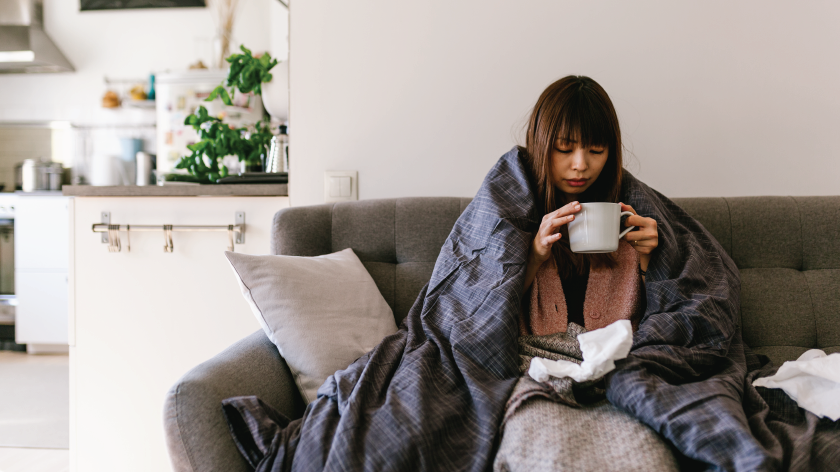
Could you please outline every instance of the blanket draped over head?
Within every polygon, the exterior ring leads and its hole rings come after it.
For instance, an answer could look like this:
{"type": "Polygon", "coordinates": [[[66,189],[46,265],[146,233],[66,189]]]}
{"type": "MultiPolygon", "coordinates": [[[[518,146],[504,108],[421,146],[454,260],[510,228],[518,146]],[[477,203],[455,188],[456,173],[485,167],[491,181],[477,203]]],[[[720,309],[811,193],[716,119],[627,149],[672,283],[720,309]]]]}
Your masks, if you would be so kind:
{"type": "MultiPolygon", "coordinates": [[[[517,147],[503,156],[487,175],[478,193],[456,223],[440,252],[432,275],[397,333],[384,339],[375,349],[326,380],[301,419],[291,421],[254,397],[235,397],[222,402],[234,439],[247,461],[259,471],[386,470],[484,471],[491,467],[505,406],[519,375],[518,320],[529,247],[541,220],[533,186],[517,147]]],[[[648,267],[646,283],[646,308],[630,354],[607,379],[607,399],[664,435],[693,464],[721,470],[773,470],[810,468],[840,460],[840,427],[804,411],[778,391],[763,389],[760,395],[750,384],[753,377],[771,373],[742,343],[737,323],[740,283],[737,267],[712,236],[681,208],[625,171],[621,199],[643,216],[657,220],[660,241],[648,267]]]]}

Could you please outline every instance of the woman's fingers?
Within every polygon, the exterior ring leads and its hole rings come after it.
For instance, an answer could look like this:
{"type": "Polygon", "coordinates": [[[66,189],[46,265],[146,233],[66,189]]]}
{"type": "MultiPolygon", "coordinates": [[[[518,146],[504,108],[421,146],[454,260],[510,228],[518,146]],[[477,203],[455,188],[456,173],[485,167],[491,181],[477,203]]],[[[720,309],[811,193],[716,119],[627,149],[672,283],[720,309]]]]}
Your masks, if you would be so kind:
{"type": "Polygon", "coordinates": [[[565,215],[567,216],[556,217],[547,221],[543,225],[546,231],[553,233],[562,226],[569,223],[575,219],[575,215],[565,215]]]}
{"type": "Polygon", "coordinates": [[[658,232],[656,220],[639,216],[631,206],[621,203],[621,207],[622,211],[630,211],[635,214],[630,216],[624,222],[626,227],[634,226],[639,228],[626,234],[623,239],[632,245],[636,251],[642,254],[650,254],[658,245],[658,232]]]}
{"type": "Polygon", "coordinates": [[[560,233],[550,234],[545,234],[541,229],[534,240],[532,248],[533,254],[539,258],[537,259],[544,261],[550,256],[552,245],[562,237],[560,233]]]}
{"type": "Polygon", "coordinates": [[[546,215],[543,219],[545,220],[549,220],[570,215],[579,212],[581,207],[578,201],[574,201],[546,215]]]}
{"type": "MultiPolygon", "coordinates": [[[[575,201],[563,206],[557,210],[544,216],[539,232],[541,234],[545,236],[552,236],[559,233],[557,233],[560,227],[573,221],[575,217],[574,214],[580,211],[581,207],[579,203],[575,201]]],[[[553,242],[561,238],[558,236],[551,241],[553,242]]]]}
{"type": "Polygon", "coordinates": [[[630,215],[625,221],[625,226],[629,227],[630,226],[635,226],[640,228],[649,226],[652,221],[655,225],[655,220],[637,215],[630,215]]]}
{"type": "Polygon", "coordinates": [[[546,247],[550,246],[555,242],[561,238],[562,236],[560,233],[557,233],[553,234],[547,235],[542,238],[543,242],[546,247]]]}
{"type": "Polygon", "coordinates": [[[638,252],[642,254],[648,254],[652,253],[654,249],[658,246],[657,240],[653,239],[646,239],[643,240],[628,241],[633,248],[638,252]]]}
{"type": "Polygon", "coordinates": [[[581,207],[578,201],[574,201],[550,213],[545,215],[539,229],[534,241],[534,249],[541,258],[546,257],[550,252],[551,246],[561,238],[560,227],[574,220],[574,214],[580,211],[581,207]]]}

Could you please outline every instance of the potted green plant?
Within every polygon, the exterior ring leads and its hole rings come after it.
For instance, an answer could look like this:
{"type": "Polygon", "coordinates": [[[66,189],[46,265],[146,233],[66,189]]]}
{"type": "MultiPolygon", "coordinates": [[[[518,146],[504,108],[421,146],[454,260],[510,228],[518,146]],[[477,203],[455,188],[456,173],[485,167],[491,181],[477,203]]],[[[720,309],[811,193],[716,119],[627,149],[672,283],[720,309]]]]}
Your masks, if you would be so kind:
{"type": "MultiPolygon", "coordinates": [[[[263,157],[267,154],[272,136],[267,122],[260,121],[252,126],[234,128],[223,122],[220,118],[209,115],[205,107],[201,106],[194,113],[186,117],[184,124],[192,126],[199,135],[199,141],[187,146],[191,153],[181,157],[175,167],[187,171],[190,175],[175,176],[171,179],[203,183],[214,183],[229,174],[229,169],[220,162],[226,156],[231,155],[236,156],[241,163],[248,166],[260,166],[263,157]]],[[[255,58],[247,48],[240,46],[243,54],[234,54],[225,59],[231,64],[225,84],[217,86],[204,101],[212,101],[219,97],[227,106],[232,106],[235,90],[244,93],[252,92],[259,96],[262,92],[262,84],[271,80],[272,76],[269,70],[279,62],[267,53],[255,58]]]]}
{"type": "Polygon", "coordinates": [[[187,146],[191,154],[181,157],[175,168],[188,171],[190,175],[177,179],[201,183],[215,183],[220,179],[229,175],[229,169],[220,162],[225,156],[232,155],[237,157],[240,162],[254,164],[261,163],[261,159],[267,152],[272,135],[267,122],[260,121],[249,127],[234,128],[208,113],[205,107],[201,106],[196,112],[186,118],[185,124],[192,126],[198,133],[200,140],[187,146]]]}
{"type": "Polygon", "coordinates": [[[236,88],[242,93],[252,92],[257,95],[262,95],[262,84],[272,80],[272,75],[269,71],[278,64],[277,60],[271,58],[270,54],[266,52],[259,57],[254,57],[251,51],[243,46],[239,46],[244,54],[233,54],[225,60],[230,63],[230,67],[225,85],[220,85],[215,88],[205,101],[211,101],[219,97],[228,106],[232,105],[232,100],[236,88]]]}

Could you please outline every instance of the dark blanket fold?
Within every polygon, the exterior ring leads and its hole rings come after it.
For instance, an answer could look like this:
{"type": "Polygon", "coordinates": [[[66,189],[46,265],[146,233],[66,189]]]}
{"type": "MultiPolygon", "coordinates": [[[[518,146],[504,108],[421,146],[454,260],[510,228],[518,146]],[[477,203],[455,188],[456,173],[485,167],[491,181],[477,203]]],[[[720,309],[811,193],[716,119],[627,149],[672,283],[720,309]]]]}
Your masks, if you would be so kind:
{"type": "MultiPolygon", "coordinates": [[[[224,400],[224,411],[239,449],[257,471],[386,470],[484,471],[491,467],[505,404],[519,375],[517,347],[519,305],[528,249],[542,216],[537,213],[534,195],[516,147],[500,159],[486,177],[476,197],[460,217],[440,252],[431,280],[421,292],[399,331],[347,368],[329,377],[300,420],[290,421],[252,396],[224,400]]],[[[739,301],[739,278],[736,266],[710,234],[672,202],[625,172],[621,198],[640,214],[658,220],[659,246],[647,271],[647,308],[630,354],[607,379],[607,398],[661,433],[685,455],[716,470],[760,470],[807,469],[840,461],[840,427],[800,409],[778,392],[751,387],[752,378],[772,372],[744,347],[736,323],[739,301]]]]}

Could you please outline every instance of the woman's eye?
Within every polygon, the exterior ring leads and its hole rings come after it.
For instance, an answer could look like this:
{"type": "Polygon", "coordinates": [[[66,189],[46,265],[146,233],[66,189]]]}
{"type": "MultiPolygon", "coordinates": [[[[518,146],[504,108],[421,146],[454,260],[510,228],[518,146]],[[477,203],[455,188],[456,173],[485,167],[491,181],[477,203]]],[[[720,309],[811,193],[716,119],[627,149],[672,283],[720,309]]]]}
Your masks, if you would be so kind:
{"type": "Polygon", "coordinates": [[[556,151],[564,154],[568,154],[572,152],[572,150],[570,149],[566,150],[557,148],[555,148],[556,151]]]}
{"type": "Polygon", "coordinates": [[[597,155],[603,154],[604,150],[602,149],[591,149],[590,152],[597,155]]]}

